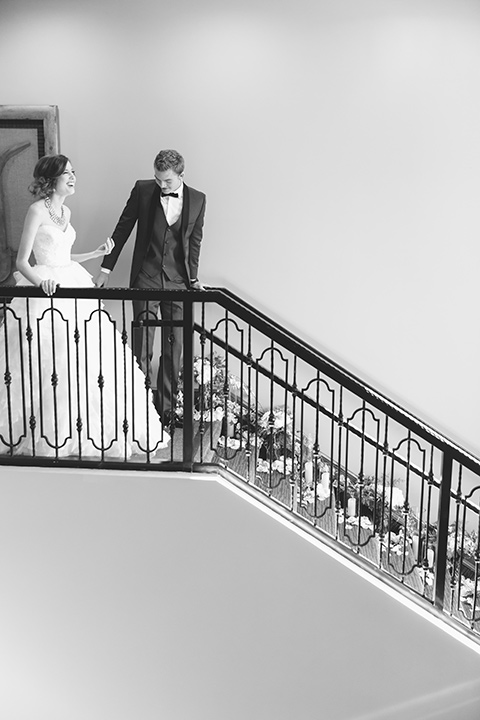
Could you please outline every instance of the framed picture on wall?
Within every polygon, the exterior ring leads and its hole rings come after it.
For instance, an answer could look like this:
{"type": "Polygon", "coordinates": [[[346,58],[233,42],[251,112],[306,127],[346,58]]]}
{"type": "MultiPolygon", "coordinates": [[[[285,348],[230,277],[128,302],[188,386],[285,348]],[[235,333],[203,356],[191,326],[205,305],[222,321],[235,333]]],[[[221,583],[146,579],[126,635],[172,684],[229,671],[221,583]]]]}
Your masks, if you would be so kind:
{"type": "Polygon", "coordinates": [[[0,285],[14,285],[13,274],[15,267],[15,259],[27,210],[33,199],[28,189],[32,180],[34,166],[41,156],[59,153],[58,116],[58,106],[28,106],[0,105],[0,285]]]}

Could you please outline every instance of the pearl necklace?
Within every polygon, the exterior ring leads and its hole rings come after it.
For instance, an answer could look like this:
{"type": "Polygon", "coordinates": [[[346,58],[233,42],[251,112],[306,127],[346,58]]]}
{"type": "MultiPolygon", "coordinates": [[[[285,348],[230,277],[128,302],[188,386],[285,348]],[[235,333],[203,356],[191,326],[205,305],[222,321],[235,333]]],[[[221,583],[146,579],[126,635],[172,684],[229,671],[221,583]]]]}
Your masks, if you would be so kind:
{"type": "Polygon", "coordinates": [[[55,224],[60,225],[64,225],[64,209],[63,204],[61,210],[61,217],[56,213],[52,205],[51,199],[47,196],[44,201],[50,217],[55,224]]]}

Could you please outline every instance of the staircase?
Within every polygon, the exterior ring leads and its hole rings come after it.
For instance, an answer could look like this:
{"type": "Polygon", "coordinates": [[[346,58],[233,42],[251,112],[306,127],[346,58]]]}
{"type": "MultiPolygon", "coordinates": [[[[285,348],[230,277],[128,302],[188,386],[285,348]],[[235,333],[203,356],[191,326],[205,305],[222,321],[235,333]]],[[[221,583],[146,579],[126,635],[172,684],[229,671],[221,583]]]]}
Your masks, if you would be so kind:
{"type": "MultiPolygon", "coordinates": [[[[20,456],[7,452],[0,457],[0,463],[125,469],[133,467],[147,470],[213,473],[341,558],[399,594],[480,647],[480,460],[225,289],[204,291],[165,291],[160,294],[184,303],[184,356],[177,415],[182,427],[172,428],[172,440],[168,447],[151,457],[93,459],[88,456],[52,459],[20,456]]],[[[131,298],[146,291],[96,289],[75,291],[60,288],[57,298],[98,298],[112,305],[111,316],[124,336],[130,338],[132,324],[125,309],[131,298]]],[[[35,288],[13,289],[11,294],[39,293],[35,288]]]]}

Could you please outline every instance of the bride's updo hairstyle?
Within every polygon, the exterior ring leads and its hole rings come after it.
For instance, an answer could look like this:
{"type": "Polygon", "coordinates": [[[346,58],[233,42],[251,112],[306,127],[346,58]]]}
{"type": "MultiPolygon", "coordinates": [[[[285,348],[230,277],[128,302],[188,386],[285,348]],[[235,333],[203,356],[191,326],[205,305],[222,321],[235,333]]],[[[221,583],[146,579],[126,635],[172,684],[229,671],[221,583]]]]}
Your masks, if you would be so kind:
{"type": "Polygon", "coordinates": [[[40,158],[36,164],[33,173],[34,179],[29,187],[29,191],[38,198],[43,198],[50,197],[53,193],[55,189],[57,180],[63,173],[69,160],[66,156],[59,154],[57,155],[51,155],[40,158]]]}

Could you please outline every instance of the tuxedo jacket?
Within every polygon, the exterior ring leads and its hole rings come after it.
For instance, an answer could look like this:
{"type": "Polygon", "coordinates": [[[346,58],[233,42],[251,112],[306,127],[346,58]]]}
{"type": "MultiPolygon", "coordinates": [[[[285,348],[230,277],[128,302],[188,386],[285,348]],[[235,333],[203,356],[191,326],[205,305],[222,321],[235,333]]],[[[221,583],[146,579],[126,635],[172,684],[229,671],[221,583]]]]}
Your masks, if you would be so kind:
{"type": "MultiPolygon", "coordinates": [[[[136,223],[137,227],[135,245],[133,253],[130,278],[130,288],[134,285],[148,251],[153,238],[153,228],[156,210],[160,205],[160,188],[154,180],[138,180],[132,190],[129,198],[112,235],[115,245],[113,251],[104,257],[101,267],[112,270],[136,223]]],[[[206,198],[205,194],[184,184],[183,191],[183,202],[181,220],[181,236],[184,253],[185,270],[189,282],[198,277],[198,268],[201,243],[203,236],[203,227],[206,204],[206,198]]]]}

